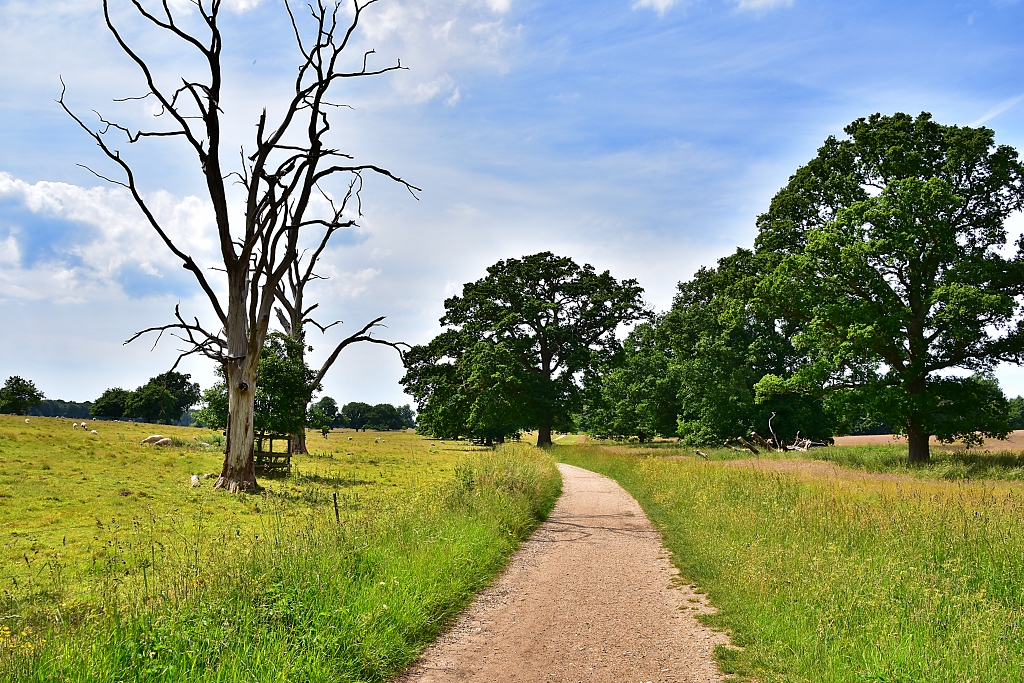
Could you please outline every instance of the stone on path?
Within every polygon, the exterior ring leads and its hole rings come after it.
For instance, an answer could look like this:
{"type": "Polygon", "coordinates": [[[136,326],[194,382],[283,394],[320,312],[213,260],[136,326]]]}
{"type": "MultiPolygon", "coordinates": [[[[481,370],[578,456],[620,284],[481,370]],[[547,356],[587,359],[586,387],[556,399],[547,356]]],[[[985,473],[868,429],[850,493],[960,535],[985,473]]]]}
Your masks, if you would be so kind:
{"type": "Polygon", "coordinates": [[[425,651],[398,683],[432,683],[444,681],[647,682],[720,682],[725,680],[713,659],[714,646],[729,643],[726,635],[699,624],[694,615],[714,611],[702,597],[673,583],[675,573],[659,536],[635,501],[611,479],[573,466],[559,465],[563,480],[563,494],[547,522],[537,530],[514,557],[505,573],[462,614],[453,628],[425,651]]]}

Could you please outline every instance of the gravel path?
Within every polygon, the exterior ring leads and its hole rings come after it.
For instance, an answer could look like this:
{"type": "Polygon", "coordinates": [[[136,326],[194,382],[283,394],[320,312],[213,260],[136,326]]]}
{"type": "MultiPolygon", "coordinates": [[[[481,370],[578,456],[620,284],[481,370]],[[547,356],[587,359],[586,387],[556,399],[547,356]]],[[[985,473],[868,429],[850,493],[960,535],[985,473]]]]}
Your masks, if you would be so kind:
{"type": "Polygon", "coordinates": [[[399,683],[426,683],[445,681],[640,682],[703,682],[724,680],[713,659],[714,646],[729,643],[726,636],[700,625],[694,615],[714,611],[701,597],[673,581],[676,570],[671,567],[660,537],[634,499],[609,478],[572,466],[558,465],[563,477],[563,494],[549,518],[513,558],[506,572],[461,615],[453,629],[428,648],[399,683]]]}

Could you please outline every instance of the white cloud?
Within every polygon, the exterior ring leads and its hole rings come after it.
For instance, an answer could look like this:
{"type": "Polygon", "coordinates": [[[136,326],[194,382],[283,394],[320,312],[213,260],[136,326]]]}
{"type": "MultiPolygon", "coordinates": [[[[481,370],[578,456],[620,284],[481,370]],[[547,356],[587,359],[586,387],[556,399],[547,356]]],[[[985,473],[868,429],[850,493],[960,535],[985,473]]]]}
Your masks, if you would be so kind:
{"type": "MultiPolygon", "coordinates": [[[[54,218],[69,222],[63,234],[48,246],[45,256],[30,265],[23,264],[25,237],[14,231],[7,239],[16,246],[4,252],[18,254],[17,272],[6,272],[2,286],[5,294],[21,298],[47,298],[77,301],[122,289],[119,280],[127,267],[157,278],[171,272],[176,275],[181,271],[180,264],[145,221],[129,194],[121,188],[85,188],[70,184],[42,181],[31,184],[0,171],[0,196],[20,203],[31,212],[45,218],[54,218]]],[[[147,197],[152,210],[175,243],[202,264],[212,265],[217,256],[210,205],[194,197],[179,198],[160,190],[147,197]]]]}
{"type": "MultiPolygon", "coordinates": [[[[227,9],[234,12],[241,13],[253,9],[261,4],[263,0],[222,0],[222,6],[227,9]]],[[[170,0],[170,5],[175,12],[181,14],[190,13],[196,8],[192,0],[170,0]]]]}
{"type": "Polygon", "coordinates": [[[365,268],[354,271],[341,271],[332,263],[325,263],[323,270],[328,278],[328,284],[322,287],[331,298],[348,299],[354,299],[358,298],[367,292],[372,281],[382,274],[382,270],[378,268],[365,268]]]}
{"type": "Polygon", "coordinates": [[[510,23],[511,0],[468,0],[454,3],[443,0],[397,0],[386,5],[379,5],[362,17],[362,49],[375,49],[381,61],[399,59],[410,69],[394,75],[390,82],[401,99],[418,103],[429,102],[442,93],[454,93],[460,75],[472,72],[506,72],[509,67],[509,52],[520,36],[519,25],[510,23]]]}
{"type": "Polygon", "coordinates": [[[241,13],[253,9],[262,3],[262,0],[224,0],[223,5],[230,10],[241,13]]]}
{"type": "Polygon", "coordinates": [[[413,92],[413,100],[420,103],[427,102],[435,98],[439,93],[451,91],[454,86],[454,81],[448,74],[444,74],[439,77],[429,82],[418,84],[413,92]]]}
{"type": "Polygon", "coordinates": [[[461,95],[459,87],[455,87],[455,88],[451,95],[445,101],[445,105],[449,106],[453,106],[459,102],[461,98],[461,95]]]}
{"type": "Polygon", "coordinates": [[[7,238],[0,242],[0,264],[12,267],[20,264],[20,249],[13,232],[7,238]]]}
{"type": "Polygon", "coordinates": [[[507,13],[511,8],[512,0],[487,0],[487,5],[493,12],[501,14],[507,13]]]}
{"type": "Polygon", "coordinates": [[[794,0],[738,0],[737,5],[737,9],[742,10],[760,11],[773,9],[777,7],[787,7],[792,6],[794,0]]]}
{"type": "Polygon", "coordinates": [[[676,4],[677,0],[636,0],[633,5],[633,9],[648,8],[652,9],[660,15],[664,15],[668,10],[676,4]]]}

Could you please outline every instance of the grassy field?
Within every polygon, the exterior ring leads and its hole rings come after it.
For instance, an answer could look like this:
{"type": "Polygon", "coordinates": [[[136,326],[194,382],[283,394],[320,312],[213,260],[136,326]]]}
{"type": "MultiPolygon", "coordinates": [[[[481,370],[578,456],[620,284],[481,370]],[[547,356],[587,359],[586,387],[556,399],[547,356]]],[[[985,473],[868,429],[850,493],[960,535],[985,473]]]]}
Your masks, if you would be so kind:
{"type": "Polygon", "coordinates": [[[496,453],[461,443],[442,444],[410,433],[336,432],[326,441],[310,435],[311,456],[295,456],[293,477],[263,480],[264,493],[234,496],[212,491],[212,478],[193,489],[189,477],[219,471],[221,457],[212,432],[94,421],[98,436],[70,428],[71,421],[3,416],[0,420],[0,531],[7,542],[0,550],[0,680],[247,681],[382,681],[407,663],[499,568],[555,502],[560,483],[551,458],[536,449],[517,445],[496,453]],[[166,450],[137,445],[154,430],[176,439],[166,450]]]}
{"type": "Polygon", "coordinates": [[[612,476],[634,495],[660,530],[683,575],[700,588],[721,611],[709,623],[730,631],[741,650],[718,649],[724,670],[763,681],[874,683],[1024,681],[1024,488],[1019,483],[1000,481],[957,481],[864,472],[828,466],[825,470],[808,461],[752,463],[673,457],[671,449],[643,450],[594,446],[556,447],[558,459],[612,476]]]}
{"type": "MultiPolygon", "coordinates": [[[[1024,451],[1014,450],[988,452],[945,446],[931,448],[931,463],[907,465],[907,446],[903,444],[872,444],[864,445],[815,448],[808,451],[791,451],[787,452],[761,451],[757,458],[777,460],[805,459],[831,462],[843,467],[861,470],[867,472],[900,474],[921,478],[937,478],[952,481],[970,479],[996,479],[1012,481],[1024,480],[1024,451]]],[[[656,452],[666,455],[675,454],[694,455],[694,449],[681,446],[676,441],[664,441],[649,444],[601,442],[583,437],[583,443],[594,445],[605,445],[619,452],[639,453],[656,452]]],[[[750,451],[705,447],[700,449],[712,460],[743,460],[754,457],[750,451]]],[[[558,445],[570,445],[572,437],[566,437],[558,445]]]]}

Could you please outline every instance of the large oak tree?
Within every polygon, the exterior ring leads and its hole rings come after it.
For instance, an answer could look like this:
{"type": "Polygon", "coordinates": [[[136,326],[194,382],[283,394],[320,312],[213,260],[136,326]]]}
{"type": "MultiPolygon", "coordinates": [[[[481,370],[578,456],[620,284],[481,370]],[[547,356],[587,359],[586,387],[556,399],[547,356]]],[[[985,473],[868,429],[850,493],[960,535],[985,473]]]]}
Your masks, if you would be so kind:
{"type": "Polygon", "coordinates": [[[926,112],[915,118],[905,114],[859,119],[846,127],[847,139],[828,138],[812,162],[799,169],[772,201],[769,211],[759,218],[758,254],[775,265],[759,290],[760,299],[800,329],[792,340],[810,359],[788,378],[767,374],[757,385],[762,396],[789,391],[845,393],[847,400],[907,435],[910,463],[929,460],[929,436],[947,440],[1005,434],[1006,406],[998,387],[981,376],[957,377],[953,371],[984,373],[1001,361],[1020,362],[1024,353],[1024,329],[1020,322],[1024,297],[1024,242],[1008,245],[1006,219],[1024,206],[1024,170],[1014,149],[996,144],[991,129],[939,125],[926,112]]]}
{"type": "Polygon", "coordinates": [[[552,428],[571,428],[574,411],[578,409],[583,373],[618,351],[621,345],[615,333],[619,326],[649,315],[642,301],[642,290],[635,280],[618,281],[607,271],[599,273],[589,264],[581,266],[568,258],[544,252],[517,259],[502,260],[488,268],[488,276],[464,286],[462,294],[445,300],[446,313],[439,322],[448,328],[449,349],[432,375],[428,371],[430,364],[409,373],[403,381],[420,400],[421,420],[430,418],[423,392],[414,389],[420,380],[434,382],[434,391],[461,392],[479,406],[481,423],[488,425],[501,417],[488,407],[508,403],[508,413],[518,425],[538,430],[538,446],[550,445],[552,428]]]}

